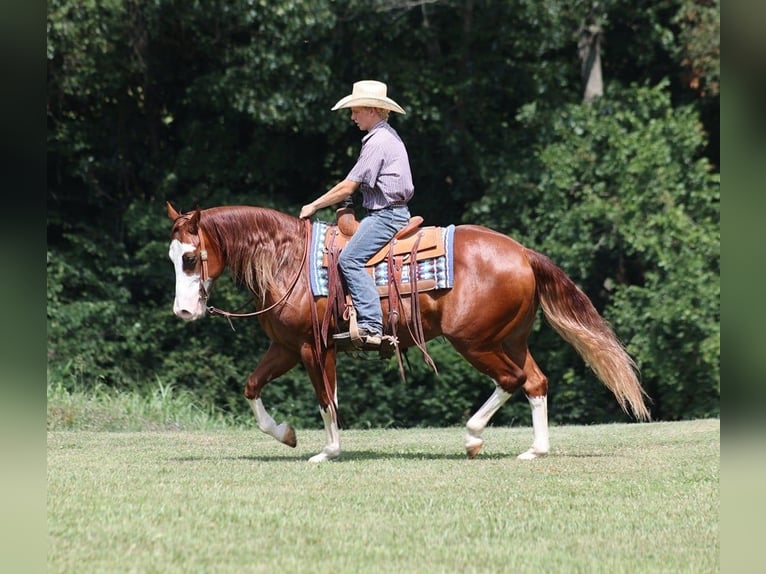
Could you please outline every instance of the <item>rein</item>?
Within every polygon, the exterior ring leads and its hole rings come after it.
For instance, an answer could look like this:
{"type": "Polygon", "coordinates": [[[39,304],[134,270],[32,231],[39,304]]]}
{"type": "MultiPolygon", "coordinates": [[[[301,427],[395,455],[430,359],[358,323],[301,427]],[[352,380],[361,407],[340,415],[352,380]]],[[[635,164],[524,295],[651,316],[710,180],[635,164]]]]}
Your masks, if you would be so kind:
{"type": "MultiPolygon", "coordinates": [[[[220,315],[226,317],[229,321],[230,326],[234,329],[231,319],[232,317],[239,318],[257,316],[268,312],[284,302],[292,293],[300,278],[307,261],[311,247],[312,224],[310,220],[305,219],[306,241],[303,256],[295,278],[286,292],[281,298],[268,307],[259,311],[247,313],[239,313],[222,310],[212,306],[207,306],[207,312],[212,315],[220,315]]],[[[316,301],[312,295],[311,298],[312,329],[314,340],[312,348],[315,360],[321,371],[329,409],[337,416],[337,402],[334,388],[329,379],[324,365],[327,352],[326,347],[321,344],[321,333],[317,314],[316,301]]],[[[200,296],[206,302],[209,295],[203,284],[209,279],[208,263],[207,265],[208,256],[203,237],[202,230],[198,233],[200,256],[202,263],[202,275],[200,285],[200,296]]]]}
{"type": "MultiPolygon", "coordinates": [[[[252,312],[246,313],[240,313],[222,310],[213,306],[207,306],[207,312],[212,315],[220,315],[229,319],[233,317],[238,318],[250,317],[260,315],[268,312],[284,302],[291,294],[300,279],[302,272],[307,260],[311,242],[311,221],[305,220],[307,222],[306,229],[306,247],[297,273],[289,288],[282,297],[267,308],[252,312]]],[[[204,247],[204,240],[202,234],[199,234],[200,244],[200,251],[202,259],[202,280],[200,284],[200,291],[206,301],[208,296],[204,288],[204,283],[209,278],[207,267],[207,252],[204,247]]]]}

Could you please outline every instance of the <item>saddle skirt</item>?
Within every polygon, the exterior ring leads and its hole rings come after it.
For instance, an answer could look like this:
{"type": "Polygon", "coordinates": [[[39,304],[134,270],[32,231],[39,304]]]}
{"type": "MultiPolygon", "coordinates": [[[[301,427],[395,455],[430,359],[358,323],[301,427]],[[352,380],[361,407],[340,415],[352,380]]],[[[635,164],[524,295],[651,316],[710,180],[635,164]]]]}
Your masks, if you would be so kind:
{"type": "MultiPolygon", "coordinates": [[[[418,292],[450,288],[454,285],[453,262],[454,224],[447,227],[420,227],[394,239],[375,254],[364,267],[374,279],[381,297],[388,297],[389,269],[388,260],[390,254],[393,260],[393,271],[401,293],[410,293],[411,277],[413,270],[416,274],[418,292]],[[415,257],[414,265],[412,259],[414,253],[415,257]]],[[[331,259],[330,254],[335,250],[342,250],[351,237],[343,233],[343,229],[337,225],[324,222],[314,222],[312,229],[312,243],[310,253],[310,264],[312,292],[316,296],[328,296],[328,267],[331,259]]]]}

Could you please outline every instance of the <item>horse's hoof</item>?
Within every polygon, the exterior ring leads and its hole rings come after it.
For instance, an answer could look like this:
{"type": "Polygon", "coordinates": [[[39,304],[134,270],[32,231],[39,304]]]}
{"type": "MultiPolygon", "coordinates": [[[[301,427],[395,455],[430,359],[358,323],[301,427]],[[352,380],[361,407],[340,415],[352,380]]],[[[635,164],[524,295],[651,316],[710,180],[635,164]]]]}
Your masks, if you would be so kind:
{"type": "Polygon", "coordinates": [[[316,463],[328,462],[331,461],[339,456],[339,453],[336,454],[334,453],[331,454],[323,451],[315,455],[308,459],[309,462],[316,463]]]}
{"type": "Polygon", "coordinates": [[[286,445],[293,448],[297,446],[297,439],[296,434],[294,429],[291,425],[287,425],[282,441],[286,445]]]}
{"type": "Polygon", "coordinates": [[[521,454],[517,456],[517,459],[522,460],[533,460],[537,458],[543,457],[547,455],[547,452],[538,452],[531,448],[530,449],[521,454]]]}
{"type": "Polygon", "coordinates": [[[469,430],[466,434],[465,446],[468,458],[473,459],[478,455],[482,448],[484,443],[484,439],[469,430]]]}
{"type": "Polygon", "coordinates": [[[483,443],[479,443],[474,445],[465,447],[467,453],[468,459],[473,459],[479,454],[483,447],[483,443]]]}

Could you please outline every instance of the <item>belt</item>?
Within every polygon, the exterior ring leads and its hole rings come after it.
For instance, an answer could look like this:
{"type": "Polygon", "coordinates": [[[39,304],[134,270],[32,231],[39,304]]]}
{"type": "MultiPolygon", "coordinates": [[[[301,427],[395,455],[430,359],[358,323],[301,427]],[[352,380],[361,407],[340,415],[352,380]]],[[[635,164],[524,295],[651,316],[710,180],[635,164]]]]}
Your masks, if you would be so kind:
{"type": "Polygon", "coordinates": [[[395,201],[390,203],[386,206],[382,208],[374,209],[368,209],[367,211],[371,213],[395,207],[406,207],[408,202],[404,201],[395,201]]]}

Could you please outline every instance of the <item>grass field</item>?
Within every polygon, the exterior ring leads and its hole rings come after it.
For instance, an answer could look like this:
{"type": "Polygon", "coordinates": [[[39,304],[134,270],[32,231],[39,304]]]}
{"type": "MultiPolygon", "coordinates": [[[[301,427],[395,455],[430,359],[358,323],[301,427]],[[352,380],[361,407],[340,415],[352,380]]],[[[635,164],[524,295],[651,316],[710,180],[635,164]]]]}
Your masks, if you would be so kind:
{"type": "Polygon", "coordinates": [[[475,573],[710,573],[719,571],[719,515],[720,423],[718,419],[667,423],[552,427],[550,456],[530,462],[515,459],[532,442],[529,428],[487,428],[485,449],[475,461],[464,458],[462,428],[387,430],[344,430],[341,434],[344,453],[339,461],[317,465],[305,461],[324,446],[323,431],[298,431],[298,447],[293,450],[254,430],[120,432],[48,431],[48,572],[269,573],[396,574],[475,573]]]}

